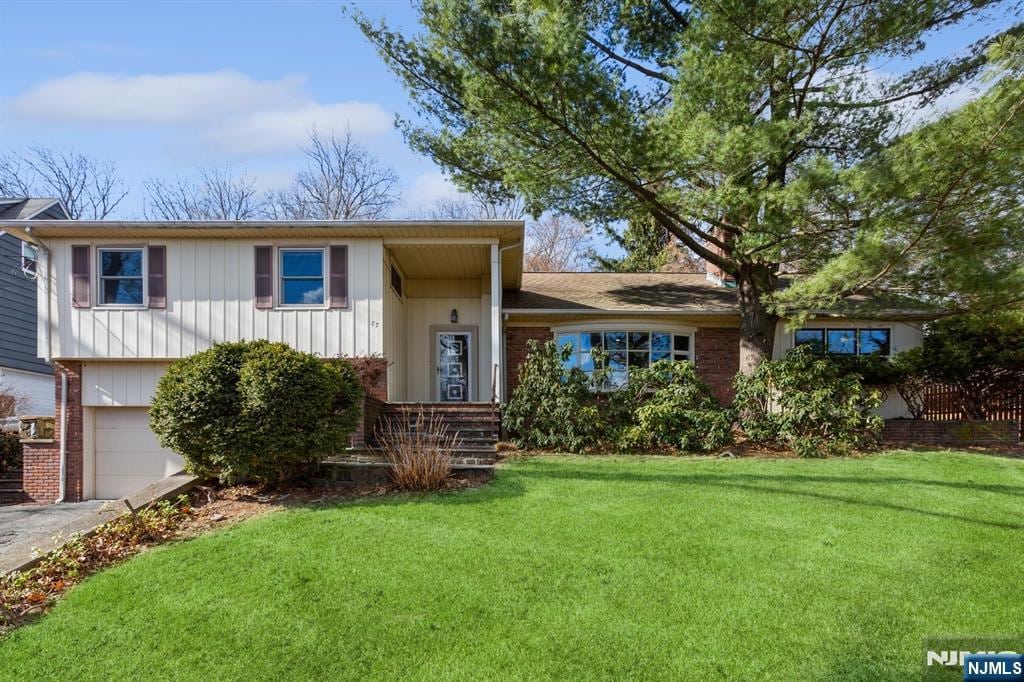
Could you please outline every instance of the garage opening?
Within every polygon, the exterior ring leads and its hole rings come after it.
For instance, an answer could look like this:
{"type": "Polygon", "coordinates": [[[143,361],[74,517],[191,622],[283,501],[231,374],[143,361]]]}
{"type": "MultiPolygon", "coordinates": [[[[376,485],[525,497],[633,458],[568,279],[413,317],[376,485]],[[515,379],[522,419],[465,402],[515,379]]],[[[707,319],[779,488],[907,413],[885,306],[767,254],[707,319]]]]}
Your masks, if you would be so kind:
{"type": "Polygon", "coordinates": [[[179,472],[183,469],[183,461],[180,456],[169,450],[161,448],[148,424],[148,409],[132,407],[95,408],[95,498],[100,499],[114,499],[135,493],[147,485],[179,472]]]}

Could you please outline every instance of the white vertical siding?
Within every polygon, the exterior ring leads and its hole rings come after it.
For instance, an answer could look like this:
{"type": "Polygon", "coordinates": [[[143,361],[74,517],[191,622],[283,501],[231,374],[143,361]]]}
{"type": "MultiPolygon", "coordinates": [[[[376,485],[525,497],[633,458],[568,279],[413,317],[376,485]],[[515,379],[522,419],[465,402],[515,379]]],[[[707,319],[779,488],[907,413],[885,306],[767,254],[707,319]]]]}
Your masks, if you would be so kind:
{"type": "Polygon", "coordinates": [[[82,368],[82,405],[87,406],[111,406],[116,407],[149,406],[157,384],[170,363],[162,362],[84,362],[82,368]]]}
{"type": "Polygon", "coordinates": [[[489,369],[491,354],[491,337],[489,320],[485,313],[480,295],[470,298],[408,298],[405,303],[406,309],[406,394],[402,401],[435,401],[436,357],[436,343],[431,332],[431,326],[464,328],[470,326],[477,327],[474,370],[476,375],[474,382],[475,392],[470,398],[475,401],[490,399],[490,378],[489,369]],[[457,309],[459,314],[459,325],[450,325],[450,315],[453,308],[457,309]]]}
{"type": "MultiPolygon", "coordinates": [[[[383,279],[381,268],[383,249],[380,239],[331,241],[349,246],[349,308],[345,310],[256,309],[254,301],[254,246],[267,243],[248,240],[170,240],[163,242],[167,247],[167,309],[117,309],[98,306],[95,292],[96,262],[93,263],[94,281],[93,308],[75,309],[70,305],[70,246],[90,241],[54,240],[50,245],[54,265],[48,274],[52,288],[51,303],[52,357],[64,358],[103,359],[170,359],[188,356],[217,342],[259,338],[285,342],[300,350],[328,356],[362,356],[383,353],[383,279]]],[[[296,241],[277,244],[291,246],[328,246],[322,242],[296,241]]],[[[41,315],[40,354],[45,353],[45,315],[41,315]]],[[[40,309],[45,311],[45,281],[40,278],[40,309]]],[[[93,246],[126,242],[91,240],[93,246]]]]}
{"type": "Polygon", "coordinates": [[[391,254],[387,253],[383,270],[384,285],[384,355],[388,363],[387,375],[389,400],[397,401],[405,400],[406,388],[406,302],[394,292],[390,285],[390,276],[391,254]]]}

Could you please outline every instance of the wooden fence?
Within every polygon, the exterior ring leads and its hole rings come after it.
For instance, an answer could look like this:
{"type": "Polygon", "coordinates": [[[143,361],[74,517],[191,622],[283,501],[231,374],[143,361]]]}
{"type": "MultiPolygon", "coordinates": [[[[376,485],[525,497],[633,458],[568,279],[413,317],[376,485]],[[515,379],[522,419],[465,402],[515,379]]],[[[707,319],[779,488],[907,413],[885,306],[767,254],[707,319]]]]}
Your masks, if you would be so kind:
{"type": "MultiPolygon", "coordinates": [[[[956,389],[951,387],[939,385],[933,385],[926,388],[924,394],[924,419],[937,421],[958,420],[965,418],[956,401],[956,389]]],[[[1022,393],[998,405],[991,407],[987,410],[987,420],[1016,420],[1019,428],[1022,442],[1024,442],[1024,388],[1022,393]]]]}

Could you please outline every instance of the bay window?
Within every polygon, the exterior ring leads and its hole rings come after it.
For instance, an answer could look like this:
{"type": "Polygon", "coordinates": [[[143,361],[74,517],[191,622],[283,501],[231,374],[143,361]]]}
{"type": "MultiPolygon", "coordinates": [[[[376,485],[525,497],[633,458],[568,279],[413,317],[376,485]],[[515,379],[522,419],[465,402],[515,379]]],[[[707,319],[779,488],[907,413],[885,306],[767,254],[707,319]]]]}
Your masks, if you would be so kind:
{"type": "Polygon", "coordinates": [[[609,388],[617,388],[627,384],[630,369],[649,367],[653,363],[664,360],[679,361],[690,361],[692,357],[692,341],[690,335],[661,330],[616,329],[612,330],[560,332],[556,334],[556,342],[559,348],[569,345],[572,351],[565,364],[566,368],[578,367],[588,374],[593,374],[596,368],[592,351],[599,350],[605,354],[609,375],[609,388]]]}

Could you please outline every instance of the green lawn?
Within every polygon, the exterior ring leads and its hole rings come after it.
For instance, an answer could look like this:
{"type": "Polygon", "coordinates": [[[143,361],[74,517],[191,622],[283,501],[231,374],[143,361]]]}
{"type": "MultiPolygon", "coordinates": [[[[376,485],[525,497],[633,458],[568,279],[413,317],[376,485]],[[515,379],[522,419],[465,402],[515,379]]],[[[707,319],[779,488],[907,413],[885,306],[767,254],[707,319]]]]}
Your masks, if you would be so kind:
{"type": "Polygon", "coordinates": [[[1024,461],[945,453],[895,453],[858,460],[755,460],[538,458],[505,466],[490,486],[453,494],[388,498],[272,514],[194,540],[160,548],[87,580],[61,601],[50,615],[0,641],[0,677],[7,679],[326,679],[639,678],[904,679],[921,675],[921,637],[940,633],[1005,634],[1024,629],[1024,461]]]}

